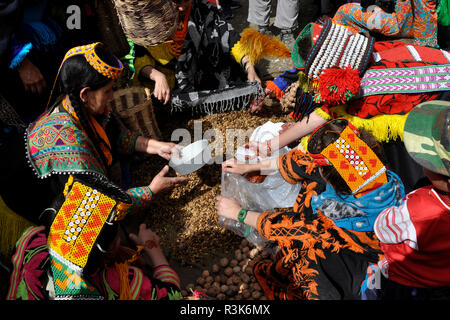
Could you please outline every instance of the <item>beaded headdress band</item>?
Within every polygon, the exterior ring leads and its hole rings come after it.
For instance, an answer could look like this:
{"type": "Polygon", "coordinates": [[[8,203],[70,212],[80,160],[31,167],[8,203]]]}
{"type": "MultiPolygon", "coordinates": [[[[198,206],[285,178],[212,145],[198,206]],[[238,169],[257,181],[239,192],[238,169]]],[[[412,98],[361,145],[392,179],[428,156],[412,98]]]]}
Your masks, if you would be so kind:
{"type": "Polygon", "coordinates": [[[308,145],[308,153],[316,164],[320,166],[333,166],[338,172],[347,184],[355,197],[359,197],[384,184],[387,183],[386,168],[382,162],[375,153],[359,136],[359,132],[347,119],[334,119],[319,127],[311,134],[308,145]],[[342,123],[346,124],[345,128],[340,134],[338,138],[332,142],[319,153],[312,153],[310,150],[312,138],[316,134],[324,134],[317,131],[331,122],[342,123]]]}
{"type": "Polygon", "coordinates": [[[96,52],[96,48],[103,46],[102,42],[97,42],[91,44],[75,47],[69,50],[66,54],[63,60],[59,69],[60,70],[66,60],[74,55],[78,55],[82,54],[92,67],[98,72],[106,77],[112,79],[116,79],[120,78],[123,69],[123,65],[121,61],[116,58],[117,66],[112,66],[103,61],[99,57],[96,52]]]}

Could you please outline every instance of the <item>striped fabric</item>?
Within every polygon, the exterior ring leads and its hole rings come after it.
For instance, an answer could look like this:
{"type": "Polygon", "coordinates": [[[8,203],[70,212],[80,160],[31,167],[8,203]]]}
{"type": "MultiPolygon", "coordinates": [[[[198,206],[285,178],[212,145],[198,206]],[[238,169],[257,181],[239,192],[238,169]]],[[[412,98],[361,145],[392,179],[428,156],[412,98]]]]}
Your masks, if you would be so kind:
{"type": "Polygon", "coordinates": [[[405,68],[394,68],[378,70],[373,70],[367,71],[361,81],[361,88],[360,97],[374,95],[398,93],[406,93],[433,92],[450,90],[450,63],[443,65],[436,65],[405,68]]]}
{"type": "Polygon", "coordinates": [[[431,185],[416,190],[408,194],[403,200],[403,204],[395,208],[387,209],[381,213],[375,222],[374,229],[376,235],[380,241],[380,245],[385,257],[389,264],[389,278],[398,284],[420,288],[446,287],[450,285],[450,244],[448,231],[450,227],[450,207],[438,194],[431,185]]]}
{"type": "Polygon", "coordinates": [[[390,244],[396,244],[404,242],[413,249],[418,250],[417,237],[416,230],[410,216],[406,202],[405,200],[399,207],[393,207],[386,209],[379,214],[374,224],[374,230],[381,243],[390,244]]]}
{"type": "Polygon", "coordinates": [[[130,283],[130,287],[131,295],[133,300],[137,300],[139,297],[140,299],[139,294],[141,290],[143,282],[144,275],[141,269],[131,266],[130,265],[130,269],[134,271],[133,272],[134,276],[130,283]]]}
{"type": "Polygon", "coordinates": [[[175,285],[179,288],[181,288],[181,285],[180,280],[178,275],[170,266],[166,265],[161,265],[154,269],[153,276],[153,277],[162,281],[165,282],[171,283],[175,285]]]}
{"type": "Polygon", "coordinates": [[[10,285],[9,290],[6,297],[6,300],[12,300],[16,299],[19,287],[19,284],[22,279],[22,268],[28,246],[29,241],[37,234],[46,228],[42,226],[37,227],[30,227],[22,234],[21,238],[17,241],[16,248],[16,253],[13,255],[12,260],[13,266],[14,268],[10,278],[10,285]]]}

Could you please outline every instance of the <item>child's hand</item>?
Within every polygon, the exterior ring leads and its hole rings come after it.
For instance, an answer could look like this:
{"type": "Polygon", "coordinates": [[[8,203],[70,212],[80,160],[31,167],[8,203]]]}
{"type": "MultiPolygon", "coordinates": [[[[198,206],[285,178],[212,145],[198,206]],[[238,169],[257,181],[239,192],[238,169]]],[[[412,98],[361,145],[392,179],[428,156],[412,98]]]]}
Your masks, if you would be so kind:
{"type": "Polygon", "coordinates": [[[144,246],[144,249],[151,261],[151,264],[155,267],[161,265],[168,265],[168,261],[165,257],[161,247],[160,246],[160,240],[159,236],[150,229],[144,224],[140,224],[138,235],[133,234],[129,234],[129,238],[137,245],[141,245],[144,246]]]}
{"type": "Polygon", "coordinates": [[[160,239],[156,233],[155,233],[149,228],[144,224],[139,225],[139,230],[137,235],[132,233],[129,234],[129,238],[137,245],[140,245],[145,247],[149,249],[158,248],[159,248],[160,239]]]}
{"type": "Polygon", "coordinates": [[[242,163],[238,163],[238,161],[234,158],[223,162],[222,165],[222,170],[225,172],[233,173],[242,175],[251,171],[249,167],[248,164],[242,163]]]}
{"type": "Polygon", "coordinates": [[[249,158],[249,160],[252,160],[258,156],[260,156],[263,158],[270,156],[270,151],[267,143],[263,143],[254,141],[252,141],[245,144],[244,147],[249,149],[254,152],[255,156],[249,158]]]}

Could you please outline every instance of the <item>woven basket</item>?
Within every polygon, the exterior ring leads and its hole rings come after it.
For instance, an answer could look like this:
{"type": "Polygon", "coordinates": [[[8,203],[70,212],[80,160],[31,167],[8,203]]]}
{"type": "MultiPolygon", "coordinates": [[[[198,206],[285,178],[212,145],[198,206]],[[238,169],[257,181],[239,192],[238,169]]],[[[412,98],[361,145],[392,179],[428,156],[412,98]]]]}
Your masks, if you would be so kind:
{"type": "Polygon", "coordinates": [[[130,47],[123,30],[120,24],[114,4],[112,0],[106,0],[97,2],[96,13],[98,29],[100,33],[101,40],[116,57],[121,58],[129,53],[130,47]]]}
{"type": "Polygon", "coordinates": [[[161,140],[161,134],[155,116],[149,90],[143,87],[131,87],[122,89],[115,92],[113,100],[111,102],[112,111],[117,114],[127,128],[132,131],[137,132],[146,137],[161,140]]]}
{"type": "Polygon", "coordinates": [[[136,44],[144,47],[157,45],[170,39],[176,31],[177,25],[178,14],[172,4],[172,0],[113,0],[115,5],[118,17],[124,31],[131,40],[136,44]]]}

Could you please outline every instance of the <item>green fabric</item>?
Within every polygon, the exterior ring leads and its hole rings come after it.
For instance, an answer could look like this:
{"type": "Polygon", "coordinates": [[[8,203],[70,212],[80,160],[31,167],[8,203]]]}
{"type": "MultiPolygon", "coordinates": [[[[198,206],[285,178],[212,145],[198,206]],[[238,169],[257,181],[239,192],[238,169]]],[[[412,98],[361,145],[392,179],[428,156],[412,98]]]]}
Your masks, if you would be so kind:
{"type": "Polygon", "coordinates": [[[63,262],[63,259],[59,259],[56,254],[51,254],[51,269],[53,277],[53,283],[55,291],[56,299],[74,299],[79,300],[92,299],[96,300],[103,299],[103,297],[98,290],[84,279],[76,272],[63,262]]]}
{"type": "Polygon", "coordinates": [[[439,24],[443,26],[449,26],[450,24],[450,2],[447,0],[441,0],[439,3],[437,10],[438,21],[438,25],[439,24]]]}
{"type": "MultiPolygon", "coordinates": [[[[312,42],[312,33],[313,23],[309,23],[309,24],[305,26],[295,41],[292,51],[291,55],[292,59],[292,61],[295,67],[301,69],[305,68],[304,62],[300,56],[299,53],[299,42],[306,37],[306,36],[311,35],[311,42],[312,42]]],[[[311,43],[311,47],[313,44],[314,43],[311,43]]]]}
{"type": "Polygon", "coordinates": [[[447,176],[450,176],[450,134],[449,130],[450,124],[450,102],[435,100],[436,101],[425,102],[416,106],[410,113],[407,118],[404,129],[404,141],[406,149],[412,158],[423,167],[433,172],[447,176]]]}

